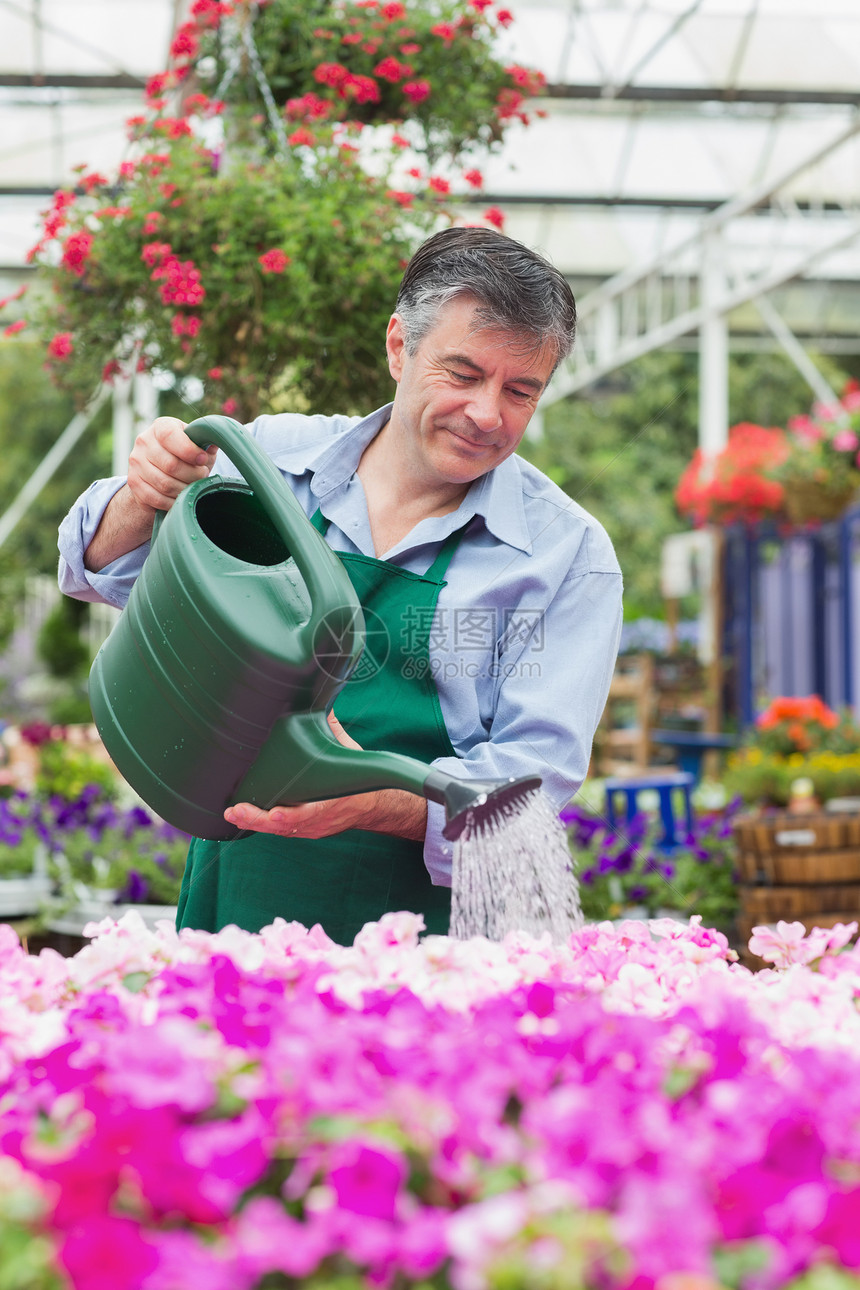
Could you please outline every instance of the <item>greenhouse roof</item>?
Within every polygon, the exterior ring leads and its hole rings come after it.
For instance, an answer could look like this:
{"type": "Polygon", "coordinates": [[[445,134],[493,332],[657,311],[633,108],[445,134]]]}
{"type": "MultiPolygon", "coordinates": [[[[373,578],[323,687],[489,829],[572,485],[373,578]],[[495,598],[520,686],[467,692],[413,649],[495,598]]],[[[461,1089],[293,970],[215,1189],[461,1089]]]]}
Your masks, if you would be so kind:
{"type": "MultiPolygon", "coordinates": [[[[644,262],[660,262],[727,202],[754,191],[759,200],[722,229],[732,256],[754,260],[779,245],[787,255],[807,246],[815,251],[801,275],[805,291],[784,289],[782,298],[801,333],[840,333],[850,345],[860,276],[860,5],[857,0],[508,0],[516,20],[504,34],[505,52],[515,61],[540,68],[548,79],[547,118],[512,130],[502,150],[481,163],[487,189],[480,199],[506,209],[508,232],[546,251],[583,289],[644,262]]],[[[0,58],[0,277],[19,278],[43,208],[56,187],[70,183],[77,162],[102,171],[114,167],[125,153],[125,119],[139,109],[144,81],[165,66],[172,32],[186,10],[180,0],[0,0],[3,39],[0,58]]]]}

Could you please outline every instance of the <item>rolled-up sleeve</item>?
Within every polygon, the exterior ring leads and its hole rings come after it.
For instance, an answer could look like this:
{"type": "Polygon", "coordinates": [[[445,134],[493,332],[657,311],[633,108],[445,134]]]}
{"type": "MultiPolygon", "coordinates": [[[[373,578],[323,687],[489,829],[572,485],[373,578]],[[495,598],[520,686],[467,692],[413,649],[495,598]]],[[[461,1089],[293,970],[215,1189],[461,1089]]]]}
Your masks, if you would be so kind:
{"type": "Polygon", "coordinates": [[[84,565],[84,555],[98,527],[108,503],[125,482],[124,477],[111,477],[92,484],[77,500],[61,523],[58,534],[59,560],[58,579],[61,592],[76,599],[93,602],[103,602],[118,608],[124,608],[149,550],[149,542],[116,559],[97,573],[89,572],[84,565]]]}

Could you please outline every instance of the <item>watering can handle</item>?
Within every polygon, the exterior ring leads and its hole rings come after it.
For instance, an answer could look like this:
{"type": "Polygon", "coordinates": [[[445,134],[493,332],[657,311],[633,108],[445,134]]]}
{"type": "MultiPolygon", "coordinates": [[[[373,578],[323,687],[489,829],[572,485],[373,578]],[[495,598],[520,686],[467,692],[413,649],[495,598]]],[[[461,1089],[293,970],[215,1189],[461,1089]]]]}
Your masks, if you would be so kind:
{"type": "Polygon", "coordinates": [[[354,595],[342,563],[313,526],[276,468],[238,422],[224,415],[209,415],[195,420],[186,426],[185,432],[201,449],[213,445],[222,450],[239,470],[266,513],[275,530],[283,540],[305,583],[312,605],[325,606],[344,601],[344,593],[351,602],[354,595]]]}

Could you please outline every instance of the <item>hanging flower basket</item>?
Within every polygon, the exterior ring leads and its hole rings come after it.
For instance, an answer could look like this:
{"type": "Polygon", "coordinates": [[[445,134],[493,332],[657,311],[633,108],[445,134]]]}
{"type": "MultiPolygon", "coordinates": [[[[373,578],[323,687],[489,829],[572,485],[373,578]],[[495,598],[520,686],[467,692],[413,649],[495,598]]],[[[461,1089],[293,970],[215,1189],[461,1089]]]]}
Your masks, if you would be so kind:
{"type": "Polygon", "coordinates": [[[808,478],[797,477],[783,480],[785,511],[791,523],[797,525],[835,520],[846,510],[856,492],[856,484],[852,482],[839,484],[808,478]]]}

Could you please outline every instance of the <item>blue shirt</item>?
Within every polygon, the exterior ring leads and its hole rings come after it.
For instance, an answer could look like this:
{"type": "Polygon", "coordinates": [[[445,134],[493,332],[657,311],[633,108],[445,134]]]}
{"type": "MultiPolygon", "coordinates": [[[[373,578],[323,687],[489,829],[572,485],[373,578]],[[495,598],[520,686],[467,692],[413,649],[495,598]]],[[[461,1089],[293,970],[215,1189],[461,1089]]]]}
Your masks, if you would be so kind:
{"type": "MultiPolygon", "coordinates": [[[[449,738],[458,756],[439,759],[434,765],[459,777],[492,778],[538,774],[551,801],[559,810],[577,790],[587,774],[593,736],[607,698],[620,637],[622,578],[612,545],[599,523],[528,462],[514,454],[472,485],[456,512],[422,520],[383,559],[424,575],[447,536],[478,516],[457,548],[441,592],[430,634],[430,661],[449,738]]],[[[390,404],[367,417],[276,415],[259,417],[247,429],[280,470],[309,517],[319,508],[329,523],[325,539],[334,550],[375,556],[363,487],[356,473],[363,451],[389,418],[390,404]]],[[[148,543],[122,556],[97,573],[86,572],[82,559],[110,499],[125,481],[118,477],[95,482],[77,501],[59,528],[59,588],[72,597],[124,607],[149,549],[148,543]]],[[[444,808],[429,802],[424,859],[434,884],[451,884],[452,846],[443,838],[444,808]]],[[[239,470],[219,451],[213,473],[236,478],[239,470]]]]}

